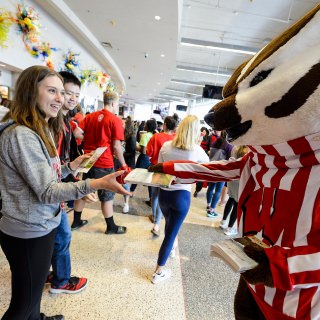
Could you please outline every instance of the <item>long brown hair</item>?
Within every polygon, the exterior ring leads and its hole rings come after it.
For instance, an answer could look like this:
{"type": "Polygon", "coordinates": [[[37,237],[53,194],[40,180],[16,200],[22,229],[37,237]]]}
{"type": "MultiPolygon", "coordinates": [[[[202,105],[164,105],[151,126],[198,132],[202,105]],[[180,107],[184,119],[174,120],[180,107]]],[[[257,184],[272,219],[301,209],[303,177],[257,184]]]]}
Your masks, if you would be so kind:
{"type": "Polygon", "coordinates": [[[46,122],[44,113],[37,104],[38,90],[38,84],[45,78],[51,76],[58,76],[63,83],[62,77],[56,72],[44,66],[31,66],[23,71],[17,80],[14,98],[9,113],[8,112],[3,120],[11,119],[15,121],[17,124],[26,126],[36,132],[42,139],[51,157],[56,156],[57,153],[55,145],[50,136],[50,131],[55,138],[58,137],[61,131],[62,117],[61,110],[56,118],[49,119],[48,123],[46,122]]]}

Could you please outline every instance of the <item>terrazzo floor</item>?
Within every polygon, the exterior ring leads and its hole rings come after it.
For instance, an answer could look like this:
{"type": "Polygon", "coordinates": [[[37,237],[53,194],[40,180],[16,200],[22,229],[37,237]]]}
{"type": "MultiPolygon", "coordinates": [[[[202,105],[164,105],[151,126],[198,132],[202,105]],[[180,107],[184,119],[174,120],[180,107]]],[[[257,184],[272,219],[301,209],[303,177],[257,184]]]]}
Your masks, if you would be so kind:
{"type": "MultiPolygon", "coordinates": [[[[152,320],[156,319],[167,320],[226,320],[233,319],[233,297],[237,285],[238,277],[218,259],[209,256],[210,244],[214,241],[225,237],[218,227],[221,216],[212,219],[206,218],[205,207],[205,188],[196,198],[192,198],[191,208],[180,233],[177,254],[174,259],[169,258],[167,265],[172,271],[172,276],[168,281],[155,285],[151,284],[150,280],[155,267],[159,248],[163,237],[163,231],[159,238],[154,238],[150,232],[152,225],[147,217],[152,210],[143,202],[148,199],[146,187],[138,186],[134,196],[130,201],[130,214],[121,214],[122,196],[117,195],[115,199],[115,222],[127,226],[129,231],[124,235],[104,235],[105,223],[98,204],[87,206],[82,217],[90,222],[80,230],[74,231],[71,246],[72,274],[89,278],[88,288],[78,294],[48,294],[48,287],[44,288],[41,310],[48,315],[63,313],[66,320],[92,319],[97,320],[152,320]]],[[[10,297],[10,270],[2,251],[0,251],[0,316],[6,310],[10,297]]],[[[218,207],[218,212],[222,213],[224,207],[218,207]]],[[[72,220],[72,212],[68,215],[72,220]]]]}

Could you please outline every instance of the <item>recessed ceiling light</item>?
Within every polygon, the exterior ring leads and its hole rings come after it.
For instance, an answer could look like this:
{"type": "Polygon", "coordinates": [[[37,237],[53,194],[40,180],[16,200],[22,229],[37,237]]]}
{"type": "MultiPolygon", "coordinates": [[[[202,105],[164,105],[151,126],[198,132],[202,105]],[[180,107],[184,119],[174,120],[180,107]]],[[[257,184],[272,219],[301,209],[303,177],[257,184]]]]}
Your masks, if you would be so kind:
{"type": "Polygon", "coordinates": [[[157,82],[157,85],[161,85],[161,83],[159,82],[157,82]]]}
{"type": "Polygon", "coordinates": [[[160,57],[162,57],[162,58],[166,56],[163,54],[161,54],[160,57]]]}
{"type": "Polygon", "coordinates": [[[154,20],[160,20],[161,18],[161,17],[156,15],[154,18],[156,19],[154,20]]]}

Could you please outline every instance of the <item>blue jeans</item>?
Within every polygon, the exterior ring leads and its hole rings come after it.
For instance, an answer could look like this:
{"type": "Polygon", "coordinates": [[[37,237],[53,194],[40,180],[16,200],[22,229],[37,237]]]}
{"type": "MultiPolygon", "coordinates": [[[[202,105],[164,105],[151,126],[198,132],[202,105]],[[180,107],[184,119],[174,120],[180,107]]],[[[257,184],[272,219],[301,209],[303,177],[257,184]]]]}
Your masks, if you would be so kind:
{"type": "Polygon", "coordinates": [[[215,209],[218,202],[219,201],[222,190],[225,184],[225,182],[218,182],[212,183],[212,182],[208,184],[208,186],[206,196],[207,200],[207,204],[210,204],[211,209],[215,209]]]}
{"type": "Polygon", "coordinates": [[[159,205],[159,196],[160,188],[158,187],[151,187],[151,202],[152,212],[155,224],[160,225],[161,220],[162,216],[163,215],[159,205]]]}
{"type": "Polygon", "coordinates": [[[159,198],[159,203],[165,219],[165,236],[160,248],[157,264],[160,266],[164,266],[166,263],[174,244],[175,239],[190,208],[191,194],[190,192],[185,190],[167,191],[160,189],[159,198]]]}
{"type": "Polygon", "coordinates": [[[71,262],[70,251],[71,233],[71,229],[67,217],[65,210],[62,210],[61,217],[61,221],[57,229],[55,238],[54,249],[52,259],[53,278],[52,283],[55,286],[60,287],[65,285],[69,280],[71,276],[71,262]]]}

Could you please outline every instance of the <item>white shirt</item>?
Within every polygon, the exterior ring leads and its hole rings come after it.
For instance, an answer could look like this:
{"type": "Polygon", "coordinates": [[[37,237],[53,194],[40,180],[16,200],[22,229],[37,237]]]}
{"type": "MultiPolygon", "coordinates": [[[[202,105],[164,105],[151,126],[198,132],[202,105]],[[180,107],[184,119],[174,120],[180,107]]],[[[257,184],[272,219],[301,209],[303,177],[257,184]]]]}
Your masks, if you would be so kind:
{"type": "MultiPolygon", "coordinates": [[[[163,145],[159,152],[158,163],[162,162],[178,160],[188,160],[200,163],[209,162],[209,157],[205,152],[200,145],[196,145],[195,150],[183,150],[172,146],[172,141],[166,141],[163,145]]],[[[191,184],[174,184],[167,188],[162,189],[168,191],[181,190],[185,190],[191,192],[191,184]]]]}

